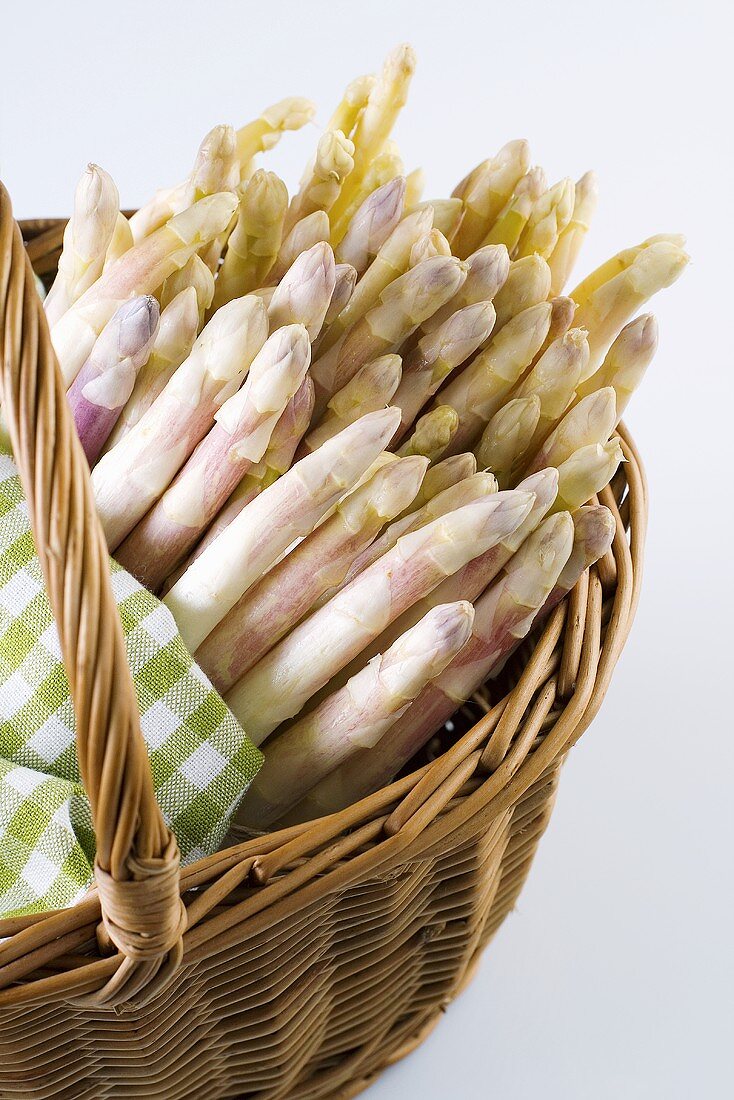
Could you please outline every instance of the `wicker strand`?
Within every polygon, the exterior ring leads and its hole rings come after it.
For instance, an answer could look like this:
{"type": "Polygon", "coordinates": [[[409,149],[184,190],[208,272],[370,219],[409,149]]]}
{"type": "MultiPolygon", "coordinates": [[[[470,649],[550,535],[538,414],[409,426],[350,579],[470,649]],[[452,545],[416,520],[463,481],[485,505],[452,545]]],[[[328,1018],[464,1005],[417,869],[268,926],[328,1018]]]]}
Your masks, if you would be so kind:
{"type": "MultiPolygon", "coordinates": [[[[177,883],[179,857],[175,841],[164,823],[156,802],[120,622],[110,584],[107,548],[96,515],[86,464],[73,427],[47,326],[19,229],[14,220],[9,195],[0,183],[0,395],[30,514],[31,524],[51,604],[59,630],[61,648],[75,710],[79,767],[92,809],[97,840],[97,866],[106,926],[112,940],[123,954],[145,962],[150,978],[181,941],[182,922],[177,883]],[[145,898],[144,910],[130,899],[134,887],[136,899],[145,898]],[[136,927],[144,911],[144,929],[136,927]],[[140,946],[146,939],[148,955],[140,946]]],[[[99,994],[101,1004],[117,999],[112,988],[99,994]]]]}

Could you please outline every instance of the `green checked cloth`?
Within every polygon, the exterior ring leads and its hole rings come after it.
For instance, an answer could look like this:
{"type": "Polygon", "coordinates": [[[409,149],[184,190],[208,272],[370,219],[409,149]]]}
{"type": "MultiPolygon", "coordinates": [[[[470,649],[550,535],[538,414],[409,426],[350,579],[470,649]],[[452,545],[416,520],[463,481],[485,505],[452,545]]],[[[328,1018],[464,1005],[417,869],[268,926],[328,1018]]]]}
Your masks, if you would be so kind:
{"type": "MultiPolygon", "coordinates": [[[[27,509],[14,461],[0,438],[0,915],[7,916],[73,905],[91,884],[95,844],[89,804],[80,781],[76,752],[74,717],[55,627],[31,533],[27,509]]],[[[186,650],[168,609],[113,561],[110,572],[140,707],[142,731],[148,748],[157,799],[165,819],[177,837],[183,859],[188,862],[214,852],[221,844],[232,816],[263,759],[186,650]]]]}

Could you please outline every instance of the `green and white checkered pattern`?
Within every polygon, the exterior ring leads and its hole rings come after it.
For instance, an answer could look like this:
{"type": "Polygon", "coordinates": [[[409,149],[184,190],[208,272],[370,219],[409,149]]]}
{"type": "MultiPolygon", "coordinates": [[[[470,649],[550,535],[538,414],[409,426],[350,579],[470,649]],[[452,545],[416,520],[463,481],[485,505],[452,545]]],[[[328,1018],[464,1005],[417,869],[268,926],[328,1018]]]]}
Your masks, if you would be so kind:
{"type": "MultiPolygon", "coordinates": [[[[74,904],[91,884],[94,842],[89,804],[80,781],[75,745],[74,717],[56,631],[30,529],[27,510],[14,462],[0,441],[0,915],[35,912],[74,904]]],[[[231,816],[260,766],[262,758],[185,648],[168,609],[113,561],[112,583],[123,626],[141,714],[142,731],[148,747],[157,798],[165,819],[176,834],[184,861],[192,861],[217,849],[225,836],[231,816]]]]}

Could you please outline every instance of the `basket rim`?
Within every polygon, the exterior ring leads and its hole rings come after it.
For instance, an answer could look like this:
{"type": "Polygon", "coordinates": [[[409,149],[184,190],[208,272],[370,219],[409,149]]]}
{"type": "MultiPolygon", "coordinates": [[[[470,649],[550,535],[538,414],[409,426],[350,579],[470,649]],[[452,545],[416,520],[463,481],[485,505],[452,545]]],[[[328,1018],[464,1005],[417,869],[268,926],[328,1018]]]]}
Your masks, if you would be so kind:
{"type": "MultiPolygon", "coordinates": [[[[449,850],[471,835],[497,828],[519,800],[551,774],[598,713],[634,618],[640,592],[647,514],[647,485],[639,453],[623,422],[617,428],[626,461],[612,484],[598,496],[615,517],[617,529],[611,550],[555,609],[538,635],[526,643],[531,655],[514,687],[441,756],[346,809],[315,821],[244,840],[181,869],[179,888],[187,900],[187,926],[183,938],[183,960],[192,963],[264,930],[318,900],[356,883],[385,878],[436,849],[449,850]],[[497,730],[500,735],[498,764],[488,768],[486,749],[497,730]],[[225,898],[244,887],[246,896],[223,911],[216,911],[225,898]]],[[[109,945],[102,940],[96,954],[74,956],[77,945],[86,944],[99,928],[101,908],[99,892],[93,887],[87,898],[69,909],[0,920],[0,973],[0,1007],[20,1005],[38,999],[78,999],[95,993],[124,966],[124,954],[104,955],[109,945]],[[49,976],[43,968],[54,962],[61,969],[49,976]]],[[[27,219],[19,223],[36,271],[52,271],[66,221],[62,219],[27,219]]],[[[148,997],[170,979],[172,971],[159,973],[146,990],[148,997]]]]}

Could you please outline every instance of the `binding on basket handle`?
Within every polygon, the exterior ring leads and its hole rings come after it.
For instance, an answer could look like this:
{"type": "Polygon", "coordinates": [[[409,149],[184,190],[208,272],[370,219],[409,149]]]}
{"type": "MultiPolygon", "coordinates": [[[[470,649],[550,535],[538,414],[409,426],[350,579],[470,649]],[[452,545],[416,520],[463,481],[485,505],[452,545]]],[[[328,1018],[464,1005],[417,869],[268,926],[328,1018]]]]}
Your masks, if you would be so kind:
{"type": "Polygon", "coordinates": [[[76,717],[77,752],[82,780],[91,804],[97,842],[95,873],[106,934],[121,953],[121,964],[104,988],[86,998],[86,1003],[112,1005],[131,1000],[145,987],[147,999],[168,980],[181,961],[186,914],[179,892],[179,850],[174,836],[166,826],[156,802],[121,625],[110,582],[108,550],[97,516],[85,459],[69,413],[61,377],[31,267],[6,189],[0,184],[0,398],[29,509],[33,533],[59,635],[76,717]]]}

